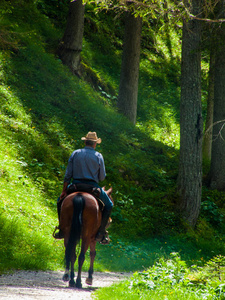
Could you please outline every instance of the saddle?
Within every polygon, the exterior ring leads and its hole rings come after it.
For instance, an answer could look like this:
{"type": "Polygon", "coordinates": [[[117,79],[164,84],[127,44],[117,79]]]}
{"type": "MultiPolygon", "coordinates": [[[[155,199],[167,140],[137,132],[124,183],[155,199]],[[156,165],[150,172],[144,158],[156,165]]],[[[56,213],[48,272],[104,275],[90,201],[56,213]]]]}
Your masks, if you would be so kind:
{"type": "Polygon", "coordinates": [[[100,188],[95,187],[92,185],[84,183],[78,183],[74,184],[70,184],[67,188],[67,195],[68,195],[75,192],[86,192],[94,196],[96,199],[98,201],[100,210],[103,210],[105,205],[99,197],[100,197],[101,192],[100,188]]]}

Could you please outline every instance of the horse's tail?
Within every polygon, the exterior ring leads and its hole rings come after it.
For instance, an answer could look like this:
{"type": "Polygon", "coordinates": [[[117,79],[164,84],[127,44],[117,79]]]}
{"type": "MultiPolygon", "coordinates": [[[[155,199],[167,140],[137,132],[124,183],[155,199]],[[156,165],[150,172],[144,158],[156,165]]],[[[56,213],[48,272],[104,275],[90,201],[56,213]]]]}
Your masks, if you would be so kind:
{"type": "Polygon", "coordinates": [[[73,215],[70,233],[70,235],[66,249],[65,253],[66,259],[66,264],[70,262],[72,252],[75,246],[79,241],[81,236],[82,224],[82,216],[84,205],[84,201],[85,201],[82,195],[81,194],[77,194],[73,199],[73,215]]]}

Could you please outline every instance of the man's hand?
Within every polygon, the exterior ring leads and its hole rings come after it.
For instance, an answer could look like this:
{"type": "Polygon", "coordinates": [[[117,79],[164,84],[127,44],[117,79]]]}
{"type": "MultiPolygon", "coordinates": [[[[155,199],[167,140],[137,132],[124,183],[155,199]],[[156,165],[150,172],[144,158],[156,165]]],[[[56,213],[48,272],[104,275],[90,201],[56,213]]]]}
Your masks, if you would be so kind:
{"type": "Polygon", "coordinates": [[[67,191],[67,187],[69,183],[68,182],[64,182],[63,189],[63,190],[60,196],[60,199],[64,198],[67,194],[66,189],[67,191]]]}
{"type": "Polygon", "coordinates": [[[64,198],[65,196],[66,198],[67,193],[63,191],[60,196],[60,199],[64,198]]]}

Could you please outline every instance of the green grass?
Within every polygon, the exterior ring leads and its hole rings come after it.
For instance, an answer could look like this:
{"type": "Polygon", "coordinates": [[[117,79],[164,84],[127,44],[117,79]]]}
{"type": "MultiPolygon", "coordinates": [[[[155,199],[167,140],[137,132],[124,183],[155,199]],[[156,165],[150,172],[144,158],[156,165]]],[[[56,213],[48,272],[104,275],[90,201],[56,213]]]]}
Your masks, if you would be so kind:
{"type": "Polygon", "coordinates": [[[161,257],[153,266],[140,273],[135,273],[130,279],[118,284],[97,291],[94,295],[96,299],[105,299],[108,297],[111,299],[171,299],[191,299],[224,299],[225,293],[225,285],[223,284],[225,267],[225,257],[218,256],[211,260],[203,267],[197,267],[195,264],[188,268],[185,262],[181,260],[178,254],[174,252],[166,259],[161,257]]]}

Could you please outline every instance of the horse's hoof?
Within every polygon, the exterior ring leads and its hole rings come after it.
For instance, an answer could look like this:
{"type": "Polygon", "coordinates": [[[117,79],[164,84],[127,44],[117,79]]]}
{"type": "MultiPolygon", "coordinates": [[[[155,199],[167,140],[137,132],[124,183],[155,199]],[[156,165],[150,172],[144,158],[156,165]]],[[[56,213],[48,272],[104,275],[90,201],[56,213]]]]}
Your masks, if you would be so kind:
{"type": "Polygon", "coordinates": [[[92,283],[93,279],[91,278],[86,278],[86,284],[88,285],[92,285],[92,283]]]}
{"type": "Polygon", "coordinates": [[[76,285],[74,280],[70,280],[69,285],[69,287],[75,287],[76,285]]]}
{"type": "Polygon", "coordinates": [[[69,280],[69,275],[68,274],[64,274],[62,279],[64,280],[62,281],[68,282],[69,280]]]}
{"type": "Polygon", "coordinates": [[[82,284],[81,281],[76,281],[76,285],[75,283],[76,288],[77,288],[81,289],[82,288],[82,284]]]}

